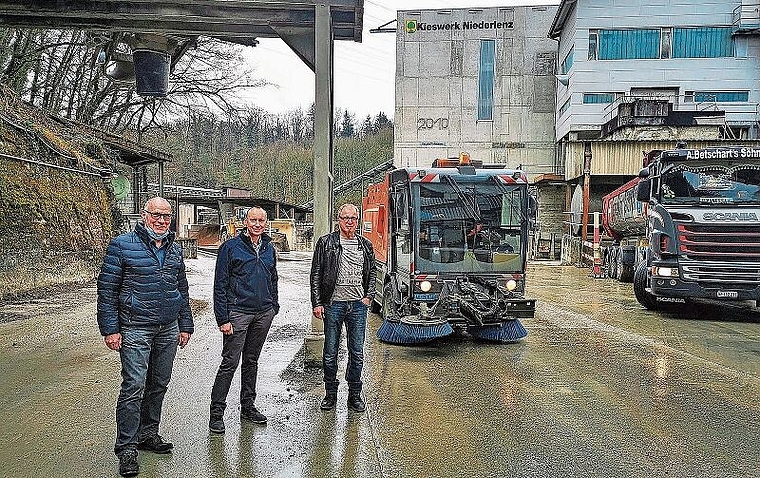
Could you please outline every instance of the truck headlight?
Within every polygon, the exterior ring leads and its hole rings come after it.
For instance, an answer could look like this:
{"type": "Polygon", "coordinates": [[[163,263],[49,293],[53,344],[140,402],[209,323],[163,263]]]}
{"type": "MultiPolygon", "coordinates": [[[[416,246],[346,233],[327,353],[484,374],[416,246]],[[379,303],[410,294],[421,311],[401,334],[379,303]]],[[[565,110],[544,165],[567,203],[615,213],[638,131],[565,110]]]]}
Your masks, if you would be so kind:
{"type": "Polygon", "coordinates": [[[663,277],[670,277],[674,275],[677,275],[677,269],[674,269],[670,267],[655,267],[655,275],[663,277]]]}
{"type": "Polygon", "coordinates": [[[424,281],[422,281],[419,286],[420,288],[423,292],[427,292],[431,290],[432,286],[431,282],[430,282],[426,280],[424,281]]]}
{"type": "Polygon", "coordinates": [[[506,284],[506,288],[510,291],[514,291],[517,286],[517,282],[513,279],[509,279],[506,284]]]}

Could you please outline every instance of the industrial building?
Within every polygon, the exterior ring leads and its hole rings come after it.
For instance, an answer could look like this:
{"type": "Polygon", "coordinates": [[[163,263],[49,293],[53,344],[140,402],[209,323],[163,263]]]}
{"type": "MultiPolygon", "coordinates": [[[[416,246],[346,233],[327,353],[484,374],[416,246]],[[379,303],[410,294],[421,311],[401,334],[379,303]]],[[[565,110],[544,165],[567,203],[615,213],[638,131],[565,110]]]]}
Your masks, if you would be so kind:
{"type": "Polygon", "coordinates": [[[468,151],[471,157],[516,168],[521,165],[530,175],[554,170],[554,124],[557,44],[545,34],[557,10],[555,6],[474,8],[398,11],[394,161],[396,167],[429,167],[435,158],[457,157],[460,151],[468,151]]]}
{"type": "Polygon", "coordinates": [[[760,0],[735,0],[719,1],[642,0],[634,2],[611,2],[604,0],[563,0],[548,31],[548,36],[558,41],[557,101],[556,122],[557,155],[566,183],[573,188],[569,221],[578,226],[589,211],[600,211],[600,198],[638,173],[642,165],[642,151],[673,148],[677,141],[684,140],[692,147],[746,143],[756,144],[759,136],[760,68],[758,57],[760,50],[760,0]]]}
{"type": "Polygon", "coordinates": [[[687,1],[683,0],[644,0],[614,3],[607,0],[563,0],[556,6],[468,8],[398,12],[394,165],[398,167],[428,167],[433,158],[455,156],[463,149],[473,157],[526,170],[539,196],[538,237],[587,234],[590,213],[601,210],[601,197],[639,173],[644,151],[673,148],[677,141],[686,141],[690,147],[736,144],[760,144],[760,0],[687,1]]]}

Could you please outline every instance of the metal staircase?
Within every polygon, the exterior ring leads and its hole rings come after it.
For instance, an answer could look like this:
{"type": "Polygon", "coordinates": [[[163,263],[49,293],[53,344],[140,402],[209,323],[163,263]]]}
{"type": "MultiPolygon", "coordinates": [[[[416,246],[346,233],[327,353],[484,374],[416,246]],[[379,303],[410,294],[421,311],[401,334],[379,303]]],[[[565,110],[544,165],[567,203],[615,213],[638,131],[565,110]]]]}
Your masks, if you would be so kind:
{"type": "MultiPolygon", "coordinates": [[[[366,180],[370,180],[374,179],[391,169],[394,169],[392,158],[384,162],[377,165],[359,175],[354,178],[339,185],[333,187],[333,193],[336,194],[345,191],[366,180]]],[[[309,208],[313,207],[313,199],[300,205],[300,207],[309,208]]]]}

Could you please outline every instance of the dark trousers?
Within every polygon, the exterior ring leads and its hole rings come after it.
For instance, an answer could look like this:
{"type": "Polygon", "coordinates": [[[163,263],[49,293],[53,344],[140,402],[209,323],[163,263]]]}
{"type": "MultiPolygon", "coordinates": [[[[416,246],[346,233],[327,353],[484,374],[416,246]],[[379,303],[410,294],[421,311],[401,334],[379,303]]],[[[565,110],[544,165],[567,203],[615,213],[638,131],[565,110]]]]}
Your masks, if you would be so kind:
{"type": "Polygon", "coordinates": [[[350,393],[361,393],[362,387],[361,375],[363,366],[363,352],[368,308],[359,300],[351,301],[335,301],[325,308],[324,319],[324,329],[325,339],[323,351],[323,363],[325,387],[328,394],[337,394],[338,387],[337,372],[338,368],[337,359],[342,328],[345,323],[347,336],[348,360],[345,377],[348,383],[350,393]]]}
{"type": "Polygon", "coordinates": [[[211,394],[211,416],[222,416],[226,408],[226,400],[234,374],[242,357],[240,403],[242,412],[252,409],[256,398],[256,386],[258,366],[258,361],[261,351],[275,314],[274,308],[265,312],[250,314],[231,312],[229,317],[233,330],[233,334],[223,336],[222,361],[218,370],[211,394]]]}
{"type": "Polygon", "coordinates": [[[145,326],[121,326],[122,342],[120,353],[122,368],[122,383],[116,409],[117,437],[114,450],[117,455],[126,448],[135,448],[138,441],[158,433],[163,400],[171,377],[172,368],[178,345],[179,330],[176,322],[167,325],[145,326]]]}

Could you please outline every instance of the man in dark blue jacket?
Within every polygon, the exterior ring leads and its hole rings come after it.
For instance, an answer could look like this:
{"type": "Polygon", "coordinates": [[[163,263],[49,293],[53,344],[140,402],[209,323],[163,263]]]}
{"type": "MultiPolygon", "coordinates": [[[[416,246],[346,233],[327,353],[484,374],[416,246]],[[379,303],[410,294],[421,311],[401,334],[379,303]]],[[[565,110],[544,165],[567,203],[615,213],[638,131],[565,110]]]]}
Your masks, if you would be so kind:
{"type": "Polygon", "coordinates": [[[137,448],[163,454],[171,451],[174,446],[158,434],[163,399],[170,379],[177,346],[184,347],[195,329],[189,303],[188,285],[182,251],[169,228],[173,215],[170,203],[163,198],[157,197],[146,202],[142,215],[143,224],[137,224],[134,231],[116,237],[109,245],[97,282],[98,295],[97,314],[98,325],[108,347],[119,352],[122,366],[122,383],[116,409],[117,436],[114,450],[120,460],[119,471],[122,476],[133,476],[138,473],[137,448]]]}
{"type": "Polygon", "coordinates": [[[278,293],[277,257],[270,238],[265,232],[267,225],[267,214],[262,208],[253,207],[247,212],[243,232],[222,244],[218,252],[214,284],[214,309],[216,320],[223,337],[222,360],[212,389],[209,426],[211,432],[224,434],[225,428],[223,417],[226,406],[226,400],[234,374],[242,358],[240,399],[241,419],[264,425],[268,419],[255,407],[258,360],[273,319],[279,310],[278,293]]]}

